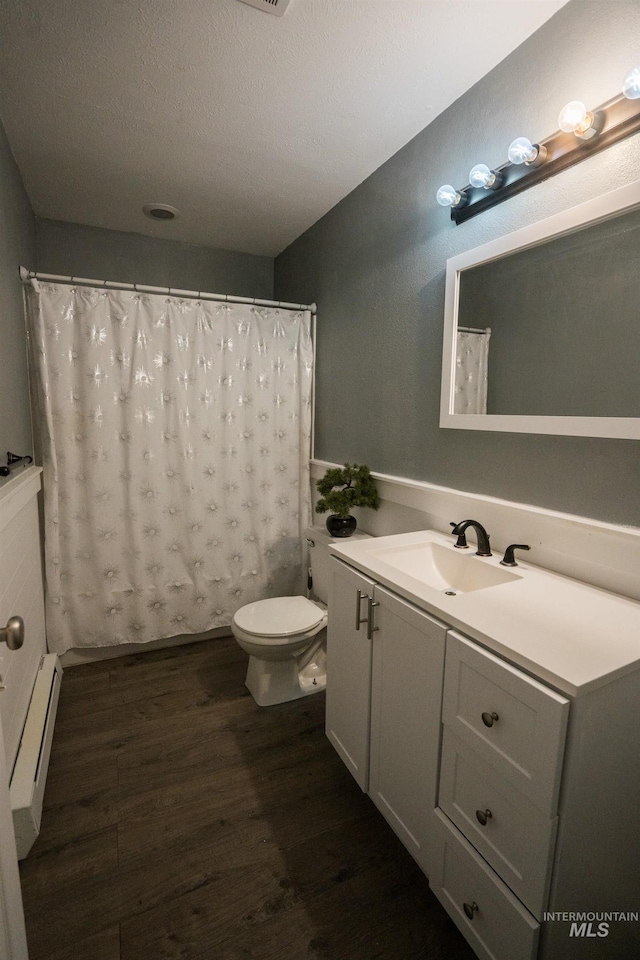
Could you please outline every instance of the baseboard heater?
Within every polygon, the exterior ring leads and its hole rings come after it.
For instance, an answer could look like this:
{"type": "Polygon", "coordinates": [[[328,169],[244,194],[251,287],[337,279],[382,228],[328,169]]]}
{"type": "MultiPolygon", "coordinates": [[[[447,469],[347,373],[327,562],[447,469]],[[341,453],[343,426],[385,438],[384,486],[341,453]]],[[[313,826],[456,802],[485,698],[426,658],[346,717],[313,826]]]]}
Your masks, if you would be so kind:
{"type": "Polygon", "coordinates": [[[36,678],[10,784],[10,796],[18,857],[20,861],[27,856],[40,831],[44,793],[62,674],[62,668],[57,654],[48,654],[42,657],[36,678]]]}

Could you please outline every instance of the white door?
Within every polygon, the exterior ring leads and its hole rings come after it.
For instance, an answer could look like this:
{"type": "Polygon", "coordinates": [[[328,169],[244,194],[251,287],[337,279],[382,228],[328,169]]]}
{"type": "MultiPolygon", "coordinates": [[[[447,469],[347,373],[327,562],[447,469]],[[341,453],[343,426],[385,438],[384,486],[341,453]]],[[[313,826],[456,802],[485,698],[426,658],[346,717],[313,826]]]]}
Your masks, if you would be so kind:
{"type": "Polygon", "coordinates": [[[28,956],[18,864],[9,794],[9,776],[7,768],[1,725],[0,727],[0,956],[1,960],[28,960],[28,956]]]}
{"type": "Polygon", "coordinates": [[[28,960],[21,892],[9,792],[10,775],[20,742],[39,665],[46,648],[37,494],[41,487],[41,467],[30,466],[0,481],[0,628],[4,627],[11,616],[19,615],[24,619],[26,640],[19,649],[10,650],[5,643],[0,643],[0,960],[28,960]]]}

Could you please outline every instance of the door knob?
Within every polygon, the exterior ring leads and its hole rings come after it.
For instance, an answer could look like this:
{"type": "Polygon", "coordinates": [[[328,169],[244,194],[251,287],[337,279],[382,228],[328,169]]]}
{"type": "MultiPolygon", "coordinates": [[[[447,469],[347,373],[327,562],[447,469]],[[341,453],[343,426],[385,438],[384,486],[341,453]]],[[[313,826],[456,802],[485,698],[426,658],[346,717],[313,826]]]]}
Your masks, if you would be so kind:
{"type": "Polygon", "coordinates": [[[24,638],[24,620],[19,616],[14,616],[9,618],[6,627],[0,629],[0,642],[6,642],[10,650],[16,650],[23,646],[24,638]]]}

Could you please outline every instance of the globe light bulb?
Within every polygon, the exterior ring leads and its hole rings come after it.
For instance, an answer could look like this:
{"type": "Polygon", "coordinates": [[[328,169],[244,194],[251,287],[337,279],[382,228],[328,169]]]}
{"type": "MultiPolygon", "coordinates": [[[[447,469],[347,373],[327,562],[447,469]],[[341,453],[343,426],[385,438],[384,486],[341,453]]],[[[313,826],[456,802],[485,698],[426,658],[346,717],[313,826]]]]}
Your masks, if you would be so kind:
{"type": "Polygon", "coordinates": [[[459,205],[461,198],[461,194],[451,184],[445,184],[439,188],[436,194],[436,199],[439,205],[444,207],[451,206],[455,206],[459,205]]]}
{"type": "Polygon", "coordinates": [[[469,181],[472,186],[477,188],[494,189],[500,184],[501,180],[500,175],[493,171],[485,164],[477,164],[471,170],[469,176],[469,181]]]}
{"type": "Polygon", "coordinates": [[[622,88],[622,92],[625,97],[632,100],[640,99],[640,67],[636,66],[625,77],[622,88]]]}
{"type": "Polygon", "coordinates": [[[538,158],[539,152],[539,147],[533,145],[529,139],[525,137],[519,137],[512,141],[508,149],[508,158],[511,163],[518,165],[525,163],[530,165],[538,158]]]}
{"type": "Polygon", "coordinates": [[[564,106],[560,112],[558,119],[559,128],[564,132],[569,133],[574,133],[578,136],[583,136],[589,131],[592,126],[593,120],[593,114],[589,113],[584,104],[580,101],[571,101],[564,106]]]}

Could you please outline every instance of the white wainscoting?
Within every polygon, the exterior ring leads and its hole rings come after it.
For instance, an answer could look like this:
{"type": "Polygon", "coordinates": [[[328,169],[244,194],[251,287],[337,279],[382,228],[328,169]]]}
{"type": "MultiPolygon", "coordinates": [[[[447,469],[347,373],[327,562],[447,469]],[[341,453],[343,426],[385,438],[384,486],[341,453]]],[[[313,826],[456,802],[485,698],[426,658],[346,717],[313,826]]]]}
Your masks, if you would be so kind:
{"type": "MultiPolygon", "coordinates": [[[[523,563],[539,566],[640,601],[640,528],[613,524],[423,482],[374,473],[382,505],[378,511],[354,509],[360,529],[377,536],[427,529],[450,533],[449,523],[471,518],[480,521],[489,534],[493,551],[499,553],[512,543],[527,543],[532,551],[519,555],[523,563]]],[[[315,483],[328,468],[341,465],[315,459],[311,463],[312,503],[318,499],[315,483]]],[[[322,523],[323,516],[314,513],[314,524],[322,523]]]]}

